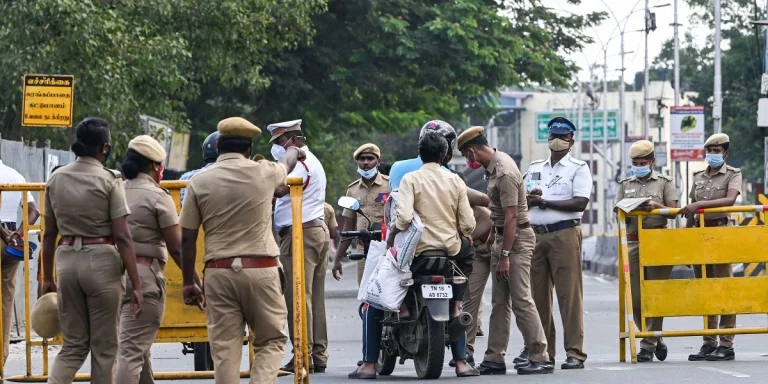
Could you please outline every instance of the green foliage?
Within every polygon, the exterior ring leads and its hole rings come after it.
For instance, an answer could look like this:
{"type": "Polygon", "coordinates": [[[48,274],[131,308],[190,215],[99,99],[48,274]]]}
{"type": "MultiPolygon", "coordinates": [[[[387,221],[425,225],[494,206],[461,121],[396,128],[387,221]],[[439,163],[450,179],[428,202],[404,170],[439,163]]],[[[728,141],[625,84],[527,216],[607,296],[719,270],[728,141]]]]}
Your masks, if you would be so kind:
{"type": "MultiPolygon", "coordinates": [[[[729,135],[731,140],[731,156],[743,160],[742,170],[746,180],[756,182],[763,179],[764,165],[763,134],[756,124],[757,102],[760,96],[761,58],[764,42],[762,38],[762,30],[757,30],[749,24],[750,20],[763,19],[765,15],[763,10],[755,9],[752,1],[738,0],[723,3],[722,32],[723,38],[721,64],[723,102],[723,132],[729,135]]],[[[683,92],[697,92],[696,96],[692,98],[695,104],[705,106],[705,129],[708,136],[713,132],[712,110],[714,73],[713,60],[714,45],[711,36],[704,46],[696,46],[693,36],[687,34],[681,42],[680,59],[681,77],[681,88],[683,92]]],[[[712,9],[709,1],[701,0],[688,0],[694,11],[692,22],[710,29],[713,19],[712,9]]],[[[655,63],[655,67],[669,68],[669,79],[673,80],[672,68],[673,52],[673,41],[667,41],[655,63]]]]}

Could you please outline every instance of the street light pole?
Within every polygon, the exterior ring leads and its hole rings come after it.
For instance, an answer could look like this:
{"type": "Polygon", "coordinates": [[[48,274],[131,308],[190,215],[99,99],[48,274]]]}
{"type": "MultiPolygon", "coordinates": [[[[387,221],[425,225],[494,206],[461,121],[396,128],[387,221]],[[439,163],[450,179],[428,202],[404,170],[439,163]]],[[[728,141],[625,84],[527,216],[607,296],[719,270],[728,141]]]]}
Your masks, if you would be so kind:
{"type": "Polygon", "coordinates": [[[648,106],[648,102],[649,94],[648,90],[649,84],[649,49],[648,51],[649,19],[650,14],[649,5],[649,0],[645,0],[645,44],[644,67],[644,96],[643,111],[644,115],[643,130],[643,135],[646,140],[648,139],[650,124],[650,120],[648,106]]]}
{"type": "Polygon", "coordinates": [[[721,0],[714,0],[714,22],[715,26],[714,45],[715,52],[714,63],[714,92],[713,111],[714,133],[722,133],[722,101],[721,78],[721,4],[721,0]]]}
{"type": "Polygon", "coordinates": [[[607,166],[608,138],[607,115],[608,114],[607,107],[607,46],[604,46],[603,51],[604,55],[603,72],[603,87],[602,98],[603,120],[603,159],[602,163],[603,179],[603,229],[602,231],[605,235],[608,231],[608,221],[609,217],[608,212],[608,187],[609,175],[607,166]]]}
{"type": "MultiPolygon", "coordinates": [[[[589,122],[590,129],[589,132],[589,144],[590,148],[589,153],[589,169],[594,172],[593,166],[594,162],[594,136],[595,132],[594,115],[595,106],[594,79],[594,65],[590,65],[590,78],[589,93],[591,96],[589,122]]],[[[594,236],[594,223],[597,219],[593,207],[594,199],[590,197],[589,202],[590,221],[589,230],[589,236],[594,236]]],[[[595,195],[597,195],[597,191],[595,191],[595,195]]]]}
{"type": "Polygon", "coordinates": [[[619,127],[616,128],[619,130],[620,148],[619,160],[620,177],[623,177],[626,165],[625,161],[625,136],[626,132],[625,125],[625,58],[624,35],[624,31],[623,28],[620,32],[620,40],[621,44],[620,53],[621,58],[620,79],[620,91],[619,96],[620,110],[619,127]]]}

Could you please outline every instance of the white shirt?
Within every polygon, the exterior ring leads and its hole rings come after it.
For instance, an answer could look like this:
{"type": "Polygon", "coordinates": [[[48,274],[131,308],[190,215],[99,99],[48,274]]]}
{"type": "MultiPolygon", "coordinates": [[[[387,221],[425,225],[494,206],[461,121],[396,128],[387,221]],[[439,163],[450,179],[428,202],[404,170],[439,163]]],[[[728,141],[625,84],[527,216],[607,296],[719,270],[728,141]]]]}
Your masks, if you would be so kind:
{"type": "MultiPolygon", "coordinates": [[[[543,199],[547,201],[556,201],[569,200],[575,197],[581,197],[590,198],[592,190],[592,177],[587,163],[567,155],[552,167],[551,162],[551,157],[545,160],[539,160],[532,162],[524,177],[524,181],[527,193],[540,188],[543,193],[543,199]]],[[[556,210],[549,207],[545,210],[535,207],[531,207],[529,214],[531,225],[543,225],[552,224],[566,220],[581,219],[584,212],[565,212],[556,210]]]]}
{"type": "MultiPolygon", "coordinates": [[[[22,203],[22,196],[21,192],[3,192],[0,204],[0,220],[3,222],[17,223],[19,209],[22,203]]],[[[5,165],[0,160],[0,183],[26,183],[26,179],[18,172],[14,169],[5,165]]],[[[34,198],[31,192],[27,192],[29,202],[35,202],[34,198]]]]}
{"type": "MultiPolygon", "coordinates": [[[[316,219],[324,219],[324,209],[326,190],[326,177],[323,166],[317,158],[309,151],[307,145],[301,148],[306,154],[306,159],[303,163],[298,161],[292,172],[288,174],[288,178],[301,176],[305,184],[309,177],[309,185],[304,189],[302,203],[302,222],[307,222],[316,219]]],[[[290,198],[290,194],[278,199],[275,205],[274,218],[274,227],[278,230],[292,225],[292,212],[290,198]]]]}

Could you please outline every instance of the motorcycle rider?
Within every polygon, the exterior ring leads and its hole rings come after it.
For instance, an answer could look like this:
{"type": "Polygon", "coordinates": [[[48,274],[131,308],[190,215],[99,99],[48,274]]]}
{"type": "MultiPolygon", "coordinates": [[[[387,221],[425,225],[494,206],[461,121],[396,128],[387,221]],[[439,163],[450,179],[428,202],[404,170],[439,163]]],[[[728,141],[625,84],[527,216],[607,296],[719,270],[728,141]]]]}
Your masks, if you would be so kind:
{"type": "MultiPolygon", "coordinates": [[[[186,181],[199,172],[215,164],[218,157],[217,143],[219,136],[218,130],[210,134],[203,143],[202,148],[202,154],[203,160],[207,163],[202,168],[190,171],[185,173],[180,177],[179,181],[186,181]]],[[[182,205],[186,194],[186,189],[182,188],[180,191],[180,201],[182,205]]]]}
{"type": "MultiPolygon", "coordinates": [[[[400,185],[395,228],[389,233],[388,246],[392,247],[397,233],[408,228],[415,212],[422,218],[424,230],[417,246],[415,258],[411,268],[414,272],[419,269],[419,257],[431,252],[440,251],[451,256],[463,275],[468,277],[471,273],[474,254],[471,237],[475,224],[475,220],[467,195],[466,187],[457,175],[439,169],[451,146],[440,132],[424,132],[419,143],[419,159],[424,163],[419,169],[404,176],[400,185]]],[[[379,357],[382,326],[377,317],[382,317],[382,311],[369,306],[364,316],[363,340],[364,364],[348,375],[349,379],[376,379],[376,363],[379,357]]],[[[450,345],[456,364],[456,373],[458,377],[476,376],[480,374],[466,362],[466,332],[462,332],[458,340],[450,345]]],[[[451,312],[452,319],[462,312],[460,299],[464,297],[467,282],[453,286],[454,296],[457,300],[451,312]]],[[[401,310],[400,317],[406,318],[410,315],[401,310]]]]}

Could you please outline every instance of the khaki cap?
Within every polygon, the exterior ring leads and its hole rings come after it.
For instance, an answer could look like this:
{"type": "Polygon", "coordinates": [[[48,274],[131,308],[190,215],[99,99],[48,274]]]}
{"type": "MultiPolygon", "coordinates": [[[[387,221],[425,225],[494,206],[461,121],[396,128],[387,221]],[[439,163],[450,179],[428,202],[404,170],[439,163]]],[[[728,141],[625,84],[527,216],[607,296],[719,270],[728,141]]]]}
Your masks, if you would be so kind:
{"type": "Polygon", "coordinates": [[[59,317],[58,298],[56,292],[51,292],[39,298],[35,303],[31,311],[30,320],[32,329],[40,336],[47,339],[51,339],[57,336],[61,331],[59,317]]]}
{"type": "Polygon", "coordinates": [[[484,132],[484,128],[480,126],[474,126],[465,130],[458,136],[457,141],[457,147],[460,149],[468,142],[483,134],[484,132]]]}
{"type": "Polygon", "coordinates": [[[379,147],[374,144],[370,143],[368,143],[361,146],[354,152],[353,157],[354,160],[357,160],[360,155],[364,153],[371,153],[375,155],[376,157],[380,158],[380,151],[379,147]]]}
{"type": "Polygon", "coordinates": [[[729,137],[727,134],[721,133],[717,133],[719,134],[714,134],[709,137],[706,141],[704,145],[705,148],[711,146],[716,146],[728,143],[730,142],[729,137]]]}
{"type": "Polygon", "coordinates": [[[160,143],[150,136],[146,135],[140,135],[131,140],[128,145],[128,148],[133,150],[150,160],[156,163],[163,163],[167,155],[166,151],[160,143]]]}
{"type": "Polygon", "coordinates": [[[270,124],[267,128],[270,133],[271,137],[269,141],[270,143],[276,140],[285,133],[295,131],[301,131],[301,125],[302,121],[300,118],[299,120],[270,124]]]}
{"type": "Polygon", "coordinates": [[[217,129],[221,137],[232,136],[236,137],[251,138],[261,133],[261,130],[256,126],[245,119],[238,117],[232,117],[220,121],[217,126],[217,129]]]}
{"type": "Polygon", "coordinates": [[[642,158],[654,153],[654,146],[652,142],[645,140],[641,140],[632,144],[629,150],[629,157],[632,159],[642,158]]]}

